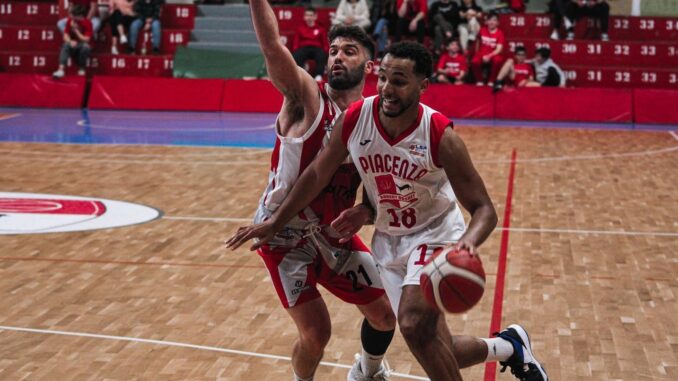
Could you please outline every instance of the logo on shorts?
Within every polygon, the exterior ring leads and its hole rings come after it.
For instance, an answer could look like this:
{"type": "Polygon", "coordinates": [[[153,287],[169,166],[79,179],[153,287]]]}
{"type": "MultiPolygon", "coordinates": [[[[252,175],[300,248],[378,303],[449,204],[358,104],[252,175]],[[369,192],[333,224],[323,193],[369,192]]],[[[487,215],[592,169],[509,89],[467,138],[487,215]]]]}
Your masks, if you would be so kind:
{"type": "Polygon", "coordinates": [[[296,280],[294,285],[295,285],[296,288],[290,291],[291,295],[295,295],[299,294],[304,291],[310,288],[310,286],[308,285],[304,286],[304,282],[300,280],[296,280]]]}
{"type": "Polygon", "coordinates": [[[163,212],[151,207],[119,201],[73,196],[0,192],[0,235],[17,234],[30,234],[64,232],[84,231],[126,226],[148,222],[161,217],[163,212]]]}

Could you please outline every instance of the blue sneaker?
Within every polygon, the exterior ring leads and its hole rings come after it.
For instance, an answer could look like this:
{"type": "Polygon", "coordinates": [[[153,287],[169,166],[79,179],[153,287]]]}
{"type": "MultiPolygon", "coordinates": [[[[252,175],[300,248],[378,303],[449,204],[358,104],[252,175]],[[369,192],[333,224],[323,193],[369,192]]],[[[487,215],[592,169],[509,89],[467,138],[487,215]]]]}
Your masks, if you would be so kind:
{"type": "Polygon", "coordinates": [[[526,331],[521,325],[513,324],[508,326],[505,330],[494,335],[510,342],[514,348],[514,352],[512,356],[505,361],[500,361],[501,368],[501,372],[505,372],[506,368],[510,368],[512,374],[521,381],[548,381],[548,377],[542,365],[537,361],[532,352],[529,336],[526,331]]]}

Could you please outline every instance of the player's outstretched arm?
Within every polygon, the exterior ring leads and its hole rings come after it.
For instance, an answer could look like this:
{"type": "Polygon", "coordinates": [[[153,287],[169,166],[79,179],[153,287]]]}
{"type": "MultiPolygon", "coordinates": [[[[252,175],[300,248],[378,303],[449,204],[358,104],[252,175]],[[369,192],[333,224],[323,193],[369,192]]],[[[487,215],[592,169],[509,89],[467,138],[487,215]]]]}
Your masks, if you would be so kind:
{"type": "Polygon", "coordinates": [[[278,25],[274,12],[267,0],[250,0],[252,20],[258,41],[264,56],[269,76],[273,83],[285,97],[295,100],[302,100],[305,92],[311,92],[307,95],[314,95],[317,91],[317,86],[313,83],[313,78],[301,68],[297,66],[291,52],[281,43],[278,25]]]}
{"type": "Polygon", "coordinates": [[[473,254],[476,248],[484,242],[497,225],[497,214],[482,179],[474,167],[466,147],[461,138],[451,128],[447,128],[444,133],[439,148],[439,159],[452,185],[456,196],[461,204],[472,216],[467,230],[457,244],[458,248],[466,248],[473,254]]]}
{"type": "Polygon", "coordinates": [[[251,246],[250,250],[258,249],[271,239],[279,231],[300,211],[312,202],[329,183],[332,177],[347,156],[348,152],[341,138],[344,113],[338,118],[333,130],[329,143],[319,154],[306,169],[295,183],[292,189],[281,205],[268,220],[262,223],[239,228],[235,235],[226,242],[226,246],[234,250],[250,239],[254,239],[255,243],[251,246]]]}

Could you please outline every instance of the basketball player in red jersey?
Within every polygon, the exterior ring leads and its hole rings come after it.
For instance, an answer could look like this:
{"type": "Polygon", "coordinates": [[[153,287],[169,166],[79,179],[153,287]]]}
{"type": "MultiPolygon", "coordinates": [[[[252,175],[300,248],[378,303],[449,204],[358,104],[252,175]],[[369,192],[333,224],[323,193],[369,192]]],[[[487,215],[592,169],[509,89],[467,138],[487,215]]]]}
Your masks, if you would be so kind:
{"type": "MultiPolygon", "coordinates": [[[[336,124],[329,144],[301,176],[285,201],[271,218],[262,224],[242,228],[227,244],[236,248],[250,238],[258,238],[253,249],[266,242],[331,180],[331,173],[349,154],[357,167],[371,204],[375,209],[375,232],[372,245],[384,286],[397,313],[400,330],[411,351],[433,381],[462,380],[459,369],[487,361],[498,361],[521,381],[548,381],[547,375],[532,353],[529,336],[523,327],[514,323],[491,339],[481,339],[469,336],[452,336],[441,313],[433,309],[425,302],[419,283],[419,275],[424,264],[436,248],[452,245],[475,252],[496,226],[497,216],[482,180],[473,165],[463,142],[452,128],[452,122],[441,114],[419,102],[432,71],[432,57],[421,44],[407,42],[391,45],[381,63],[377,88],[379,96],[367,98],[350,106],[336,124]],[[457,201],[470,212],[471,219],[466,229],[457,201]]],[[[344,222],[340,219],[333,224],[341,231],[344,222]]]]}
{"type": "MultiPolygon", "coordinates": [[[[326,188],[271,240],[259,248],[258,253],[264,260],[281,302],[298,328],[299,336],[293,348],[292,363],[296,380],[312,380],[330,336],[331,326],[328,310],[317,289],[318,283],[344,301],[355,304],[365,317],[361,331],[363,352],[349,373],[349,380],[387,380],[389,371],[382,364],[382,358],[393,336],[395,325],[395,317],[384,291],[374,262],[368,248],[353,234],[341,234],[328,225],[340,215],[348,221],[361,220],[369,218],[369,209],[360,205],[353,207],[360,178],[354,165],[349,162],[339,163],[326,188]]],[[[277,138],[272,156],[268,183],[255,216],[255,222],[262,222],[269,218],[284,200],[299,176],[326,144],[335,119],[353,102],[361,99],[365,74],[372,70],[370,39],[360,27],[340,27],[331,31],[328,66],[330,85],[320,85],[302,68],[298,67],[291,53],[281,42],[275,15],[267,0],[250,0],[254,28],[264,56],[270,79],[284,96],[284,101],[276,122],[277,138]]]]}

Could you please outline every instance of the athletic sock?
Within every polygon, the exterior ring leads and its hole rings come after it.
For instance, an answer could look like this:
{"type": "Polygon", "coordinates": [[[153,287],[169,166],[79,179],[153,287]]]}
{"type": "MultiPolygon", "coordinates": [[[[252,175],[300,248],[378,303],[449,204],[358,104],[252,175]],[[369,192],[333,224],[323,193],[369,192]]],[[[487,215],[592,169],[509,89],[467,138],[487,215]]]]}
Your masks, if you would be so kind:
{"type": "Polygon", "coordinates": [[[381,369],[381,364],[385,354],[379,355],[374,355],[367,353],[363,348],[360,362],[361,370],[366,377],[371,377],[381,369]]]}
{"type": "Polygon", "coordinates": [[[365,318],[362,323],[361,332],[362,353],[360,366],[363,373],[366,377],[371,377],[380,370],[383,357],[393,337],[395,330],[387,331],[380,331],[373,328],[365,318]]]}
{"type": "Polygon", "coordinates": [[[312,376],[308,378],[302,378],[297,375],[296,372],[293,371],[294,375],[294,381],[313,381],[313,376],[312,376]]]}
{"type": "Polygon", "coordinates": [[[514,349],[512,344],[508,341],[501,338],[490,338],[492,339],[481,338],[487,344],[488,348],[488,354],[487,358],[484,362],[505,361],[514,354],[514,349]]]}

